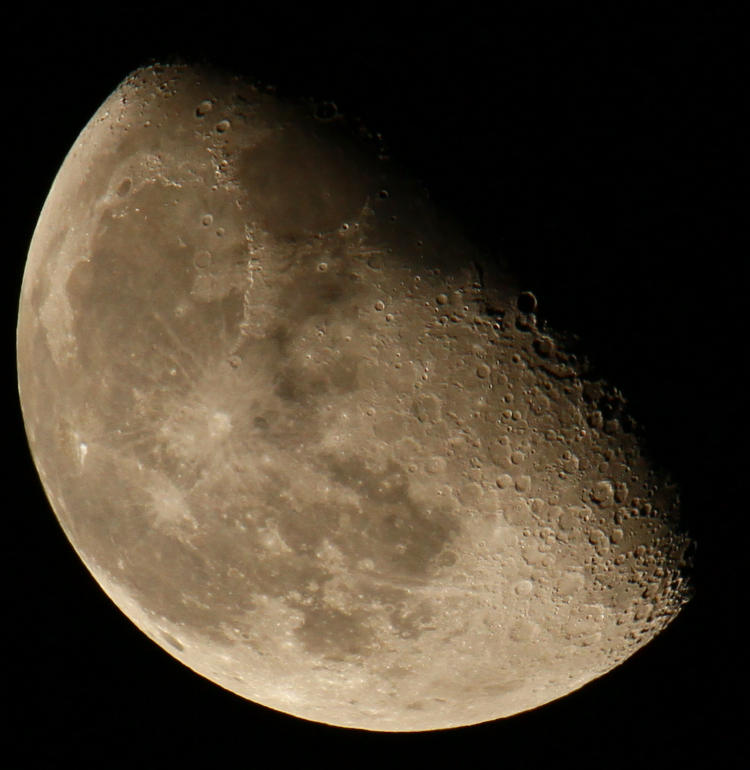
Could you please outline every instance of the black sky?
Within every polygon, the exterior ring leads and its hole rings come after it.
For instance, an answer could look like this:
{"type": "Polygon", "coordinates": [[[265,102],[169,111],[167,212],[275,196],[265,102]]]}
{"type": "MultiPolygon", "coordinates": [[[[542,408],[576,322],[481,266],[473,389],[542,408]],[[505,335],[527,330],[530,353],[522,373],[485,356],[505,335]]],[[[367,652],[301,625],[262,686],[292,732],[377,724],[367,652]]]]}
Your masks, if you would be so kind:
{"type": "Polygon", "coordinates": [[[422,766],[522,763],[524,767],[668,767],[713,757],[717,767],[739,767],[744,658],[740,649],[747,523],[745,406],[747,338],[742,326],[747,257],[732,234],[739,213],[740,117],[748,101],[739,75],[741,52],[730,21],[653,25],[619,16],[586,25],[547,21],[544,25],[455,4],[450,11],[391,10],[373,3],[330,12],[286,6],[259,12],[250,2],[241,12],[219,3],[198,10],[164,5],[11,10],[5,29],[3,119],[6,172],[6,278],[3,322],[9,408],[6,431],[12,493],[5,510],[6,699],[10,702],[7,767],[151,767],[250,767],[267,751],[267,764],[389,764],[418,761],[422,766]],[[70,548],[48,505],[27,449],[15,388],[14,335],[20,281],[34,225],[57,169],[86,121],[126,74],[140,64],[172,55],[207,59],[277,85],[280,93],[332,100],[384,135],[390,152],[426,182],[436,202],[456,216],[488,254],[503,254],[538,298],[540,318],[577,334],[599,372],[620,387],[649,433],[653,453],[681,486],[685,521],[698,543],[694,599],[667,631],[611,674],[561,700],[519,717],[460,730],[416,735],[386,735],[338,729],[301,721],[241,700],[193,674],[142,635],[106,598],[70,548]]]}

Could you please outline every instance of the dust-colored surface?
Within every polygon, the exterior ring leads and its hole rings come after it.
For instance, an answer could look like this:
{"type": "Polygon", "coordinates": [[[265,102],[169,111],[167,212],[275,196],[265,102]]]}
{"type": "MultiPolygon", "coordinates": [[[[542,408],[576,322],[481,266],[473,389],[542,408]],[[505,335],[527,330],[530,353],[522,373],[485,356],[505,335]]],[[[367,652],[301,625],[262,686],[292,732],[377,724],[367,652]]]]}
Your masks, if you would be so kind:
{"type": "Polygon", "coordinates": [[[663,628],[686,598],[678,565],[687,542],[674,531],[675,493],[653,476],[620,416],[621,397],[604,383],[587,383],[554,338],[537,330],[532,297],[520,302],[512,281],[482,265],[482,258],[431,210],[416,187],[396,178],[386,162],[358,154],[336,120],[324,122],[238,81],[183,67],[138,70],[108,99],[86,128],[60,170],[36,229],[24,278],[18,333],[20,393],[32,452],[53,508],[76,550],[112,599],[150,637],[194,670],[246,698],[308,719],[376,730],[422,730],[468,724],[518,713],[559,697],[614,667],[663,628]]]}

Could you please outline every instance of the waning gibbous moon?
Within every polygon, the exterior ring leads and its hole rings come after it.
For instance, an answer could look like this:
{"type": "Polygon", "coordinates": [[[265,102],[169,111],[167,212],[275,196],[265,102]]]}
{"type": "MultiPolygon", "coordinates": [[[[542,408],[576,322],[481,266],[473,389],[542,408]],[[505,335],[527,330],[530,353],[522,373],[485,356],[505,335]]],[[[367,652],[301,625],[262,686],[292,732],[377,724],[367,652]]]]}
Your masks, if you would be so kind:
{"type": "Polygon", "coordinates": [[[404,177],[332,108],[285,101],[236,77],[182,64],[139,68],[114,91],[85,127],[59,170],[34,232],[23,280],[17,333],[19,390],[30,447],[48,498],[71,544],[112,601],[149,637],[192,670],[242,697],[307,720],[378,731],[416,731],[467,725],[509,716],[566,695],[618,665],[665,627],[689,597],[684,565],[688,538],[677,529],[677,492],[651,469],[626,418],[622,396],[605,382],[588,380],[559,338],[540,328],[533,299],[434,210],[421,188],[404,177]]]}

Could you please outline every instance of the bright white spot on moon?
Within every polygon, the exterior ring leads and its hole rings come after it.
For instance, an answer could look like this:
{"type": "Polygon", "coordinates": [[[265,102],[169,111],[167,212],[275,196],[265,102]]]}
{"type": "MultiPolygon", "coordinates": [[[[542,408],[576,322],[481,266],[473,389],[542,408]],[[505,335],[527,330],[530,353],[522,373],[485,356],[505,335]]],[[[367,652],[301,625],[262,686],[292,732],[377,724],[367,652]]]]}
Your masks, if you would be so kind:
{"type": "Polygon", "coordinates": [[[222,437],[227,435],[231,429],[231,422],[229,416],[223,412],[215,412],[211,417],[209,433],[212,438],[222,437]]]}

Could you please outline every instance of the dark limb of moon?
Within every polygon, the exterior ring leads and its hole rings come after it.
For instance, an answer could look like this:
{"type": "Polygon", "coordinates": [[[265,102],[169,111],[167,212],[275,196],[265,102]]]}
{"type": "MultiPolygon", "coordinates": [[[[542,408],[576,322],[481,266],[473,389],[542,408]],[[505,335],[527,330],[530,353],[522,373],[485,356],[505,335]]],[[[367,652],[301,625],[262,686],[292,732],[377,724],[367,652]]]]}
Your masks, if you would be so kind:
{"type": "Polygon", "coordinates": [[[70,541],[107,594],[146,634],[193,670],[248,699],[313,721],[378,730],[423,730],[469,724],[515,714],[564,695],[618,665],[672,620],[687,595],[681,568],[687,541],[676,529],[676,491],[656,477],[620,414],[620,395],[602,382],[588,382],[558,339],[538,328],[535,303],[434,211],[418,187],[357,146],[341,119],[328,120],[238,80],[184,66],[139,69],[112,94],[82,132],[55,180],[34,235],[23,283],[18,330],[19,385],[29,442],[49,499],[70,541]]]}

